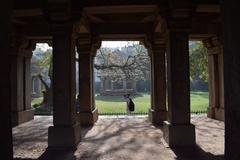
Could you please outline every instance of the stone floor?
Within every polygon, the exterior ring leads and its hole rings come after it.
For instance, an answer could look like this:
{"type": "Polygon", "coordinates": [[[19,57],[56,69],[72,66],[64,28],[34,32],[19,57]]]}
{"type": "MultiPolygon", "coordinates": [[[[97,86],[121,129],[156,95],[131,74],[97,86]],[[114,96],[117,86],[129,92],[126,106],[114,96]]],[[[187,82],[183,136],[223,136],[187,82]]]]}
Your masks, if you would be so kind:
{"type": "Polygon", "coordinates": [[[43,160],[48,159],[55,160],[63,160],[68,159],[79,160],[77,159],[86,160],[223,160],[224,146],[224,123],[222,122],[206,118],[206,116],[192,116],[192,123],[196,125],[196,131],[197,147],[180,149],[175,149],[173,150],[167,147],[162,139],[162,133],[161,128],[157,128],[151,125],[147,119],[147,117],[116,117],[112,118],[100,117],[100,118],[94,127],[82,129],[82,141],[79,145],[76,151],[62,151],[58,152],[49,150],[46,150],[47,146],[47,129],[52,123],[52,117],[46,116],[38,116],[32,121],[13,128],[14,154],[15,159],[22,160],[24,159],[29,160],[34,160],[38,159],[43,160]]]}

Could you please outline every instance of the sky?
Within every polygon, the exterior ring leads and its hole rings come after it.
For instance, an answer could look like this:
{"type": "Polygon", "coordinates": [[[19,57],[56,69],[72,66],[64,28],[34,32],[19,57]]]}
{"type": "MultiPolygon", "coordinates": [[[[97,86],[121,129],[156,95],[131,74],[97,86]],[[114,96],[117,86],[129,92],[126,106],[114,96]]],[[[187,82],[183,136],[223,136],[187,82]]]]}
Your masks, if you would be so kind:
{"type": "Polygon", "coordinates": [[[130,44],[137,44],[140,42],[136,41],[102,41],[102,43],[101,47],[116,48],[120,48],[126,46],[130,44]]]}
{"type": "MultiPolygon", "coordinates": [[[[140,42],[136,41],[102,41],[102,43],[101,47],[115,48],[119,48],[132,44],[137,44],[140,42]]],[[[42,49],[44,51],[45,51],[49,48],[50,48],[47,43],[38,43],[37,46],[38,47],[42,49]]]]}

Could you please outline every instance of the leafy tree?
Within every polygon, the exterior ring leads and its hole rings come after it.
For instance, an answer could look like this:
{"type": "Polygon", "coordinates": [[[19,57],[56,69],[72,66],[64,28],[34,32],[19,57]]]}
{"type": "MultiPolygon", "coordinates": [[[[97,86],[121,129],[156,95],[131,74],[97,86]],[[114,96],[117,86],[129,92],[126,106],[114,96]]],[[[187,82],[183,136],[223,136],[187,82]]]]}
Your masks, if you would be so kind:
{"type": "Polygon", "coordinates": [[[129,80],[144,80],[149,79],[150,71],[150,59],[148,55],[147,51],[142,45],[136,44],[131,44],[129,45],[124,47],[120,50],[118,49],[102,48],[98,50],[95,61],[95,70],[96,68],[98,74],[102,77],[107,77],[111,76],[112,79],[116,81],[124,79],[129,80]]]}
{"type": "Polygon", "coordinates": [[[190,61],[190,76],[191,80],[196,79],[200,79],[207,83],[208,79],[208,60],[207,49],[203,46],[202,42],[198,41],[196,42],[190,42],[190,53],[189,57],[190,61]]]}
{"type": "Polygon", "coordinates": [[[42,106],[50,108],[52,107],[52,84],[51,86],[52,78],[52,51],[53,50],[49,49],[45,52],[43,52],[41,56],[37,62],[37,64],[40,70],[40,72],[38,76],[40,80],[44,86],[45,87],[45,91],[43,91],[43,99],[42,106]],[[47,74],[47,78],[46,76],[47,74]]]}

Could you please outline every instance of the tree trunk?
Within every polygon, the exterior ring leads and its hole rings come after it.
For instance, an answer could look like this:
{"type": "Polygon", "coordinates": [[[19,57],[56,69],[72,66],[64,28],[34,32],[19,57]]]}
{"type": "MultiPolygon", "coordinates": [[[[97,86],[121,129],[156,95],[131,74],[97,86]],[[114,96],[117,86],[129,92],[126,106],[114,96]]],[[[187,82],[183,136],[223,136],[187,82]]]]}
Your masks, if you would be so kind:
{"type": "Polygon", "coordinates": [[[52,109],[52,85],[48,86],[47,84],[43,79],[41,75],[38,76],[40,80],[44,86],[45,87],[45,91],[43,91],[43,99],[42,106],[49,109],[52,109]]]}

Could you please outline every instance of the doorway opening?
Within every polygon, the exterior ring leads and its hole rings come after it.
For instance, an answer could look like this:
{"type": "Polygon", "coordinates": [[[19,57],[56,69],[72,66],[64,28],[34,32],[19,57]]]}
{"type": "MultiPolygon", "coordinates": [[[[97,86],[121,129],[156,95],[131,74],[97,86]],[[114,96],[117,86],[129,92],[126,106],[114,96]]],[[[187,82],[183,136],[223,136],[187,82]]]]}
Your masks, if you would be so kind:
{"type": "Polygon", "coordinates": [[[95,102],[98,109],[100,115],[124,115],[127,113],[126,106],[126,99],[124,99],[124,95],[129,94],[131,98],[135,104],[135,110],[130,114],[137,115],[147,115],[151,97],[150,90],[151,73],[150,60],[147,49],[137,41],[103,41],[101,48],[97,52],[95,59],[94,65],[95,77],[95,102]]]}

